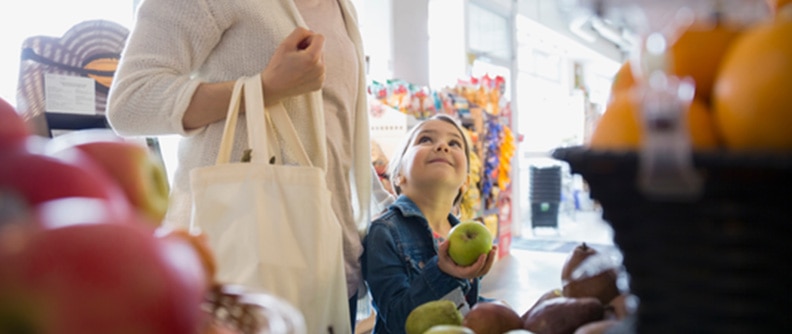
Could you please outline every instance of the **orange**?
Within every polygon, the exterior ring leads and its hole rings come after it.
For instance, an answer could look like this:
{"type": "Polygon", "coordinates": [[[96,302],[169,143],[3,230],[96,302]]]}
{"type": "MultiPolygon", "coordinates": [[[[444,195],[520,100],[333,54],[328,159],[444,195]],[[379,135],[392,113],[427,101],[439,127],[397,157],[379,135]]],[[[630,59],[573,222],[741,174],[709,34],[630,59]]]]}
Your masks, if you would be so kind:
{"type": "MultiPolygon", "coordinates": [[[[643,127],[639,122],[639,97],[634,90],[617,92],[596,126],[588,145],[593,149],[616,150],[626,151],[639,149],[644,135],[643,127]]],[[[694,98],[687,112],[687,119],[692,148],[696,150],[714,149],[719,147],[719,138],[710,111],[704,102],[694,98]]]]}
{"type": "Polygon", "coordinates": [[[636,85],[636,80],[633,74],[631,62],[628,60],[622,63],[622,64],[614,76],[611,87],[611,95],[615,95],[619,91],[630,89],[636,85]]]}
{"type": "Polygon", "coordinates": [[[778,13],[781,8],[790,3],[792,3],[792,0],[766,0],[767,3],[771,10],[771,11],[774,15],[778,13]]]}
{"type": "Polygon", "coordinates": [[[792,79],[792,23],[792,17],[783,17],[779,16],[773,21],[760,24],[753,27],[737,40],[725,58],[717,78],[713,100],[715,121],[722,133],[726,148],[740,150],[787,151],[792,150],[792,79]]]}
{"type": "Polygon", "coordinates": [[[173,229],[163,229],[163,237],[170,237],[186,241],[200,259],[204,270],[206,281],[210,286],[215,283],[215,277],[217,270],[217,261],[214,253],[208,243],[207,236],[202,232],[189,230],[181,228],[175,228],[173,229]]]}
{"type": "MultiPolygon", "coordinates": [[[[692,78],[696,87],[696,96],[705,102],[709,102],[717,70],[723,55],[743,29],[734,25],[715,23],[698,22],[684,29],[680,35],[671,45],[668,50],[667,66],[666,70],[670,74],[681,78],[688,77],[692,78]]],[[[624,62],[614,76],[611,88],[611,97],[618,92],[635,87],[638,80],[632,70],[630,60],[624,62]]]]}
{"type": "Polygon", "coordinates": [[[709,102],[717,70],[727,49],[743,29],[733,25],[696,23],[685,29],[678,38],[669,48],[668,57],[668,72],[681,78],[686,77],[691,77],[695,83],[696,89],[696,96],[703,101],[709,102]]]}

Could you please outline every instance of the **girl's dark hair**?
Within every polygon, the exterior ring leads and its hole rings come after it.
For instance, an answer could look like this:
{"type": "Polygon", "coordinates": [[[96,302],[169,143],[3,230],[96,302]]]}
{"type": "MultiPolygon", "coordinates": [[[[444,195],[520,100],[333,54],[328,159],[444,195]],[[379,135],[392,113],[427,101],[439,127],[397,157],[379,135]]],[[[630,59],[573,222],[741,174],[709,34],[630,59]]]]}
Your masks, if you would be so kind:
{"type": "MultiPolygon", "coordinates": [[[[401,145],[397,155],[390,161],[388,170],[390,175],[391,183],[394,190],[397,195],[401,194],[401,190],[398,184],[397,180],[400,175],[400,170],[402,166],[402,159],[413,140],[415,136],[426,122],[430,120],[440,120],[453,125],[458,131],[463,139],[467,170],[469,173],[470,167],[470,155],[471,153],[470,144],[463,128],[459,122],[450,116],[445,114],[437,114],[427,119],[422,121],[416,125],[409,131],[407,136],[401,145]]],[[[458,205],[462,199],[462,189],[460,189],[459,193],[454,200],[454,205],[458,205]]]]}

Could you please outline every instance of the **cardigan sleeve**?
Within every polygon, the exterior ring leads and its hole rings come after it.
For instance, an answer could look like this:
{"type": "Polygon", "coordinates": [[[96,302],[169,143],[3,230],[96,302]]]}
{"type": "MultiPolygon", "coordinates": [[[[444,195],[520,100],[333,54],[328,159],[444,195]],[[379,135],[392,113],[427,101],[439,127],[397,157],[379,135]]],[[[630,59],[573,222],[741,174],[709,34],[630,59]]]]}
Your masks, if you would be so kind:
{"type": "Polygon", "coordinates": [[[190,134],[182,127],[182,117],[200,81],[192,76],[220,41],[223,31],[218,20],[227,20],[205,0],[145,0],[138,8],[135,24],[129,36],[109,94],[107,115],[109,123],[120,135],[135,135],[190,134]]]}

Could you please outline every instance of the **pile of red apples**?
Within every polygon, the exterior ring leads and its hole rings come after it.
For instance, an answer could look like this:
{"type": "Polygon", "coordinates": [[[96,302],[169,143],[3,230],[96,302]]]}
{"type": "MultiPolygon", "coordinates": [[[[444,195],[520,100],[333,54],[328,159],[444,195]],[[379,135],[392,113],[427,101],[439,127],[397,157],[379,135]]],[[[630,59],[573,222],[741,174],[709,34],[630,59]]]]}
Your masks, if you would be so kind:
{"type": "Polygon", "coordinates": [[[76,131],[50,139],[31,135],[25,121],[13,106],[0,98],[0,333],[198,333],[207,315],[200,307],[211,280],[211,271],[192,234],[166,230],[161,226],[168,204],[168,184],[163,167],[144,145],[115,136],[109,131],[76,131]]]}

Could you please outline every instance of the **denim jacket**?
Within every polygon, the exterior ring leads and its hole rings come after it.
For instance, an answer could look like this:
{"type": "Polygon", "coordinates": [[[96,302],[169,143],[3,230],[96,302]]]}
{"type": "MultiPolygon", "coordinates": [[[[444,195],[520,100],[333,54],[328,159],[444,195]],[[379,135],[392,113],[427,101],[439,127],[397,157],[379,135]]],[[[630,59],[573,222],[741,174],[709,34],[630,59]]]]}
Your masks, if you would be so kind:
{"type": "MultiPolygon", "coordinates": [[[[440,299],[459,288],[471,307],[478,299],[479,279],[469,280],[456,278],[443,272],[438,268],[437,244],[425,217],[413,201],[402,195],[397,198],[387,211],[372,222],[364,242],[364,252],[361,259],[364,278],[372,295],[373,305],[377,313],[376,323],[373,333],[404,333],[404,325],[407,317],[414,308],[426,302],[440,299]]],[[[449,213],[448,219],[453,227],[460,222],[457,218],[449,213]]]]}

